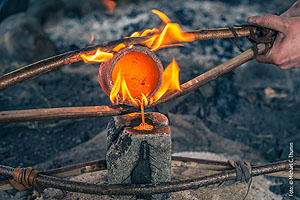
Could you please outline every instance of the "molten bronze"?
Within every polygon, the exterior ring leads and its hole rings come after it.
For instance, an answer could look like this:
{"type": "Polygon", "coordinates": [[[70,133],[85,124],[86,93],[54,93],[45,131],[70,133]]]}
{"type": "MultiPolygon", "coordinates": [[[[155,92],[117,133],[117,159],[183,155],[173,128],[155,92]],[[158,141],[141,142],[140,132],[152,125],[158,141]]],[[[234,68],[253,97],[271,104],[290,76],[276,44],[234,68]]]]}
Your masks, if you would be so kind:
{"type": "MultiPolygon", "coordinates": [[[[159,58],[148,48],[143,46],[133,46],[130,48],[125,48],[114,54],[114,56],[111,60],[107,62],[103,62],[100,66],[99,71],[99,81],[102,88],[107,95],[110,96],[115,83],[116,84],[118,73],[121,73],[125,80],[129,91],[133,99],[140,98],[142,93],[146,96],[148,100],[152,97],[159,88],[162,82],[163,67],[161,62],[159,58]]],[[[128,98],[124,98],[125,93],[123,95],[121,90],[117,95],[117,101],[127,105],[137,106],[139,105],[133,102],[128,98]]]]}

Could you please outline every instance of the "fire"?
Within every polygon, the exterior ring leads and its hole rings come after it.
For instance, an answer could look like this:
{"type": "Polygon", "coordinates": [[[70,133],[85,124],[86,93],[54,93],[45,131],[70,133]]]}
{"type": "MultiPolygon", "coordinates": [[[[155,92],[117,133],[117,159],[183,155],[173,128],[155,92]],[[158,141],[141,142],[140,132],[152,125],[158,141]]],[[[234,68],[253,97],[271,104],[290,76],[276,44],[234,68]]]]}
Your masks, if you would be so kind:
{"type": "MultiPolygon", "coordinates": [[[[138,105],[140,104],[137,101],[138,99],[133,98],[131,94],[129,89],[128,88],[127,83],[126,83],[124,75],[122,75],[121,71],[119,71],[116,79],[114,83],[114,86],[110,94],[110,99],[112,103],[116,103],[115,102],[118,104],[119,102],[117,96],[120,92],[123,101],[128,100],[130,100],[133,104],[138,105]]],[[[141,95],[142,97],[145,96],[142,92],[141,95]]]]}
{"type": "Polygon", "coordinates": [[[87,63],[92,62],[102,62],[110,60],[113,56],[113,53],[110,53],[99,50],[101,49],[99,48],[95,51],[97,52],[93,55],[91,55],[81,54],[81,59],[82,57],[83,61],[87,63]]]}
{"type": "Polygon", "coordinates": [[[91,34],[91,40],[90,38],[89,44],[92,44],[95,38],[94,37],[94,33],[91,34]]]}
{"type": "MultiPolygon", "coordinates": [[[[131,52],[121,57],[117,62],[114,67],[112,74],[113,87],[109,95],[111,102],[116,104],[123,103],[127,101],[134,105],[141,107],[142,123],[133,129],[142,130],[152,130],[153,126],[146,124],[144,117],[144,107],[157,101],[169,90],[181,91],[179,80],[179,72],[180,70],[174,58],[171,63],[167,66],[163,73],[162,83],[158,89],[160,74],[156,66],[156,64],[150,56],[140,52],[131,52]]],[[[130,37],[138,37],[149,36],[149,38],[143,43],[153,51],[163,48],[168,47],[182,45],[177,43],[195,41],[195,36],[192,34],[185,33],[178,24],[174,23],[163,13],[157,10],[152,10],[152,12],[160,17],[164,24],[163,28],[161,30],[156,28],[150,29],[140,32],[134,32],[130,37]]],[[[99,47],[94,55],[88,55],[82,54],[81,57],[85,62],[106,62],[113,58],[115,52],[117,52],[124,48],[132,48],[133,44],[126,46],[123,42],[113,48],[111,52],[107,52],[101,51],[99,47]]],[[[116,2],[103,0],[108,7],[113,10],[116,2]]]]}
{"type": "Polygon", "coordinates": [[[194,34],[189,34],[184,32],[179,25],[180,24],[172,23],[170,20],[165,14],[157,10],[152,10],[153,13],[159,16],[161,20],[165,23],[165,25],[162,31],[158,31],[160,30],[155,28],[153,29],[148,29],[142,32],[137,32],[133,33],[130,37],[134,37],[145,36],[152,34],[152,36],[147,40],[143,43],[147,46],[153,51],[163,48],[182,45],[183,44],[175,44],[173,43],[184,42],[188,42],[195,41],[195,38],[196,39],[194,34]]]}
{"type": "Polygon", "coordinates": [[[112,0],[101,0],[102,4],[103,4],[109,9],[109,13],[112,14],[113,14],[115,6],[116,6],[116,2],[112,0]]]}
{"type": "Polygon", "coordinates": [[[179,80],[179,73],[180,69],[174,57],[171,63],[170,63],[164,71],[163,74],[163,79],[162,84],[158,91],[155,93],[153,98],[151,98],[150,102],[154,102],[158,100],[169,90],[181,91],[179,80]]]}
{"type": "Polygon", "coordinates": [[[113,48],[113,51],[116,52],[117,52],[126,47],[127,46],[123,43],[120,44],[113,48]]]}
{"type": "MultiPolygon", "coordinates": [[[[149,90],[146,86],[145,88],[139,87],[139,82],[133,81],[135,82],[130,83],[131,87],[128,87],[126,80],[139,79],[135,73],[131,74],[124,71],[122,73],[122,68],[115,67],[113,72],[113,79],[114,85],[112,90],[110,94],[110,99],[112,103],[119,103],[117,96],[119,93],[122,97],[122,101],[129,100],[135,105],[139,105],[140,100],[146,106],[149,104],[148,97],[154,89],[152,86],[149,90]],[[116,75],[114,75],[115,70],[119,70],[116,75]]],[[[181,91],[179,80],[179,73],[180,69],[174,57],[172,61],[163,72],[162,83],[159,89],[155,92],[154,96],[150,98],[150,104],[160,99],[166,92],[170,90],[181,91]]],[[[140,79],[144,79],[146,77],[140,77],[140,79]]],[[[151,72],[153,76],[155,76],[153,72],[151,72]]],[[[148,74],[146,72],[141,74],[148,74]]],[[[156,80],[157,78],[152,79],[156,80]]],[[[141,84],[144,85],[146,84],[141,84]]]]}
{"type": "Polygon", "coordinates": [[[122,98],[123,102],[128,100],[135,105],[139,105],[138,100],[142,101],[143,105],[148,105],[147,97],[154,91],[158,84],[160,75],[155,63],[150,56],[140,52],[131,52],[121,57],[115,65],[112,74],[113,88],[110,94],[110,98],[112,103],[118,103],[118,93],[122,98]]]}
{"type": "Polygon", "coordinates": [[[171,23],[171,20],[168,18],[169,17],[160,11],[153,9],[152,12],[160,17],[161,20],[166,24],[171,23]]]}

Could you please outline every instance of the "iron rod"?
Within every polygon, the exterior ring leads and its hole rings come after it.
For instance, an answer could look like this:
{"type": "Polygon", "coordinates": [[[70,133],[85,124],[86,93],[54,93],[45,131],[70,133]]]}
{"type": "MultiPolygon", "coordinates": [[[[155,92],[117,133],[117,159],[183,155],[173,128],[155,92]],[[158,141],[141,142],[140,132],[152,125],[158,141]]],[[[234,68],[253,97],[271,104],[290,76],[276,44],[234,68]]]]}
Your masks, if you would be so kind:
{"type": "MultiPolygon", "coordinates": [[[[40,174],[37,175],[36,180],[37,185],[41,187],[48,187],[74,192],[103,195],[135,195],[139,194],[146,195],[164,193],[174,192],[191,189],[198,189],[196,188],[222,183],[225,181],[231,181],[236,179],[236,173],[234,169],[227,171],[208,176],[195,178],[196,179],[190,179],[168,183],[152,184],[142,184],[120,185],[94,184],[72,181],[63,179],[40,174]]],[[[291,168],[290,164],[288,160],[277,163],[273,163],[264,165],[265,166],[252,167],[251,172],[252,177],[281,171],[287,171],[291,168]]],[[[11,178],[15,169],[11,167],[0,165],[0,175],[7,176],[5,177],[11,178]]],[[[300,159],[293,159],[293,168],[300,167],[300,159]]]]}
{"type": "MultiPolygon", "coordinates": [[[[71,176],[75,176],[83,174],[107,169],[106,160],[101,159],[101,160],[90,161],[88,162],[76,164],[55,169],[45,171],[43,174],[61,178],[65,178],[71,176]]],[[[226,161],[222,161],[210,160],[194,158],[178,156],[172,156],[172,161],[189,162],[193,162],[198,164],[198,168],[203,170],[222,171],[229,170],[233,169],[231,165],[226,161]]],[[[12,189],[14,188],[9,184],[8,180],[0,181],[0,191],[12,189]]],[[[280,171],[282,172],[278,172],[267,174],[267,176],[271,176],[289,178],[289,173],[285,171],[280,171]]],[[[294,179],[300,179],[300,169],[294,169],[294,179]]],[[[259,165],[251,164],[251,166],[257,166],[259,165]]]]}

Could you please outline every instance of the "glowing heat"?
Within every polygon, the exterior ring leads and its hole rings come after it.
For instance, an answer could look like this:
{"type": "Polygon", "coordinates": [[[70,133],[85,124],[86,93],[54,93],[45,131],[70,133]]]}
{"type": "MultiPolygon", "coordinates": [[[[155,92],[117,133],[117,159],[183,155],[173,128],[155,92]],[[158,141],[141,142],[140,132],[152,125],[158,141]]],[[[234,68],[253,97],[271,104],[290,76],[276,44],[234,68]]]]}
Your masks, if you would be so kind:
{"type": "Polygon", "coordinates": [[[116,6],[116,2],[112,0],[101,0],[102,4],[103,4],[109,9],[109,13],[112,14],[113,14],[115,6],[116,6]]]}
{"type": "Polygon", "coordinates": [[[112,74],[113,88],[110,94],[110,98],[112,103],[119,103],[120,97],[118,97],[118,93],[120,95],[123,102],[127,100],[135,105],[139,105],[138,100],[142,102],[144,105],[148,105],[147,97],[155,90],[159,82],[159,76],[160,76],[158,68],[157,69],[156,64],[151,57],[144,53],[138,52],[130,52],[120,58],[113,68],[112,74]]]}
{"type": "Polygon", "coordinates": [[[84,62],[88,63],[89,62],[103,62],[109,60],[113,57],[113,53],[110,53],[99,50],[101,49],[99,47],[94,55],[91,55],[81,54],[81,58],[82,58],[84,62]]]}
{"type": "MultiPolygon", "coordinates": [[[[121,57],[117,62],[114,67],[112,74],[113,87],[109,96],[112,103],[119,104],[127,101],[134,105],[141,107],[142,123],[133,129],[142,130],[152,130],[153,126],[146,123],[144,116],[144,107],[158,101],[168,90],[180,91],[179,74],[180,70],[174,58],[171,63],[167,66],[163,73],[162,82],[161,86],[157,89],[159,82],[159,72],[153,59],[144,53],[138,52],[131,52],[121,57]]],[[[171,22],[169,18],[163,13],[157,10],[152,10],[153,13],[159,16],[164,23],[162,30],[155,28],[146,30],[142,32],[135,32],[129,37],[141,37],[146,36],[149,38],[143,43],[153,51],[167,47],[182,45],[177,43],[195,41],[195,35],[183,32],[179,25],[171,22]]],[[[114,53],[119,51],[124,48],[132,48],[134,44],[127,44],[121,43],[114,47],[111,52],[105,52],[98,49],[94,55],[88,55],[82,54],[81,57],[85,62],[106,62],[113,58],[114,53]]],[[[112,4],[112,12],[115,5],[116,4],[112,4]]],[[[104,2],[116,2],[110,1],[101,1],[104,2]]]]}
{"type": "Polygon", "coordinates": [[[157,10],[152,10],[152,12],[160,17],[160,18],[165,24],[165,25],[161,32],[160,30],[155,28],[153,29],[148,29],[142,32],[137,32],[133,33],[130,37],[134,37],[145,36],[152,34],[150,38],[145,41],[144,44],[149,47],[153,51],[163,48],[174,46],[179,46],[183,44],[176,44],[174,43],[183,42],[188,42],[195,41],[195,38],[196,39],[194,34],[185,33],[178,24],[174,23],[172,23],[168,17],[163,13],[157,10]]]}
{"type": "MultiPolygon", "coordinates": [[[[140,130],[151,130],[155,127],[152,125],[150,125],[145,122],[144,107],[145,102],[144,104],[142,99],[142,101],[138,100],[138,101],[140,105],[142,119],[142,123],[141,121],[140,125],[133,127],[133,129],[140,130]]],[[[147,100],[147,98],[143,95],[142,94],[143,98],[143,99],[147,100]]]]}

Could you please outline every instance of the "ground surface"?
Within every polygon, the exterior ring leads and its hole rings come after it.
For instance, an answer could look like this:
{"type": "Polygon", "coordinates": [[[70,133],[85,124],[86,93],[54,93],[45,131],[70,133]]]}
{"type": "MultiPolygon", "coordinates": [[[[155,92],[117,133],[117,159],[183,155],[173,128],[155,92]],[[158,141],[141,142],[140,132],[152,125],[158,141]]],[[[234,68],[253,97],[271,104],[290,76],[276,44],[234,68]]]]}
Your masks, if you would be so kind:
{"type": "MultiPolygon", "coordinates": [[[[186,96],[155,108],[154,110],[166,114],[170,120],[173,136],[173,152],[190,151],[206,151],[231,155],[237,155],[241,158],[256,162],[268,162],[287,159],[290,141],[294,143],[294,152],[300,152],[300,98],[300,69],[283,71],[271,65],[259,64],[253,61],[186,96]]],[[[178,23],[186,30],[224,27],[245,23],[248,16],[266,12],[271,13],[284,11],[293,1],[239,1],[195,1],[191,0],[181,1],[118,1],[114,15],[110,15],[98,0],[78,1],[57,0],[53,1],[32,0],[26,13],[17,14],[1,22],[0,27],[0,75],[6,73],[46,57],[87,46],[93,32],[95,36],[94,44],[125,37],[136,31],[160,26],[160,20],[149,11],[154,8],[166,13],[173,21],[178,23]]],[[[12,166],[36,166],[40,169],[48,169],[104,157],[105,147],[96,150],[88,145],[84,148],[89,154],[71,150],[87,142],[105,129],[109,118],[53,121],[7,124],[0,124],[0,164],[12,166]]],[[[0,110],[24,109],[52,107],[97,105],[110,105],[109,99],[98,85],[98,64],[87,65],[83,63],[76,63],[27,81],[0,92],[0,110]]],[[[180,82],[182,83],[237,55],[238,51],[228,39],[211,41],[195,42],[181,47],[158,50],[157,54],[166,67],[174,56],[181,69],[180,82]]],[[[270,189],[275,193],[284,197],[287,193],[288,185],[284,179],[274,179],[278,184],[270,189]]],[[[245,48],[250,47],[245,39],[238,42],[245,48]]],[[[298,188],[296,195],[300,196],[298,188]]]]}

